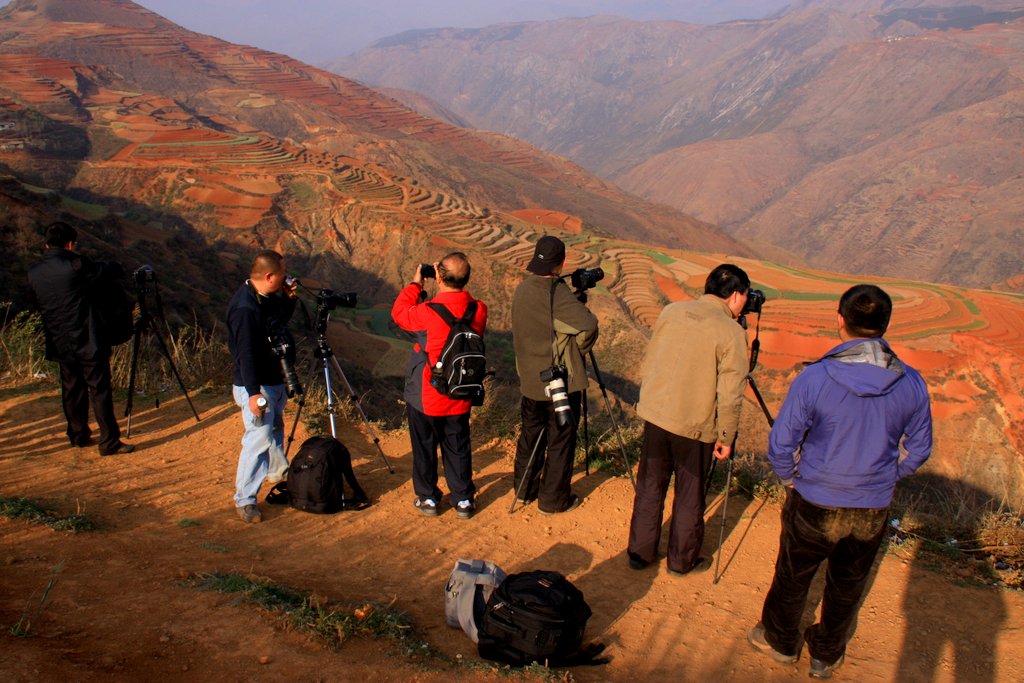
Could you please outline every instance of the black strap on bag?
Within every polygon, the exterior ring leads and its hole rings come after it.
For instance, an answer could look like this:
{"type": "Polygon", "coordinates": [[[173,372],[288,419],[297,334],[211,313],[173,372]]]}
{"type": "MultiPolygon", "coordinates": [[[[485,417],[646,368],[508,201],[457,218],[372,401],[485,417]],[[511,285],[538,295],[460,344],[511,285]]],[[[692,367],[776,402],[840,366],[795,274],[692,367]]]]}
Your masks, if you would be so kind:
{"type": "Polygon", "coordinates": [[[470,400],[475,405],[482,405],[484,392],[483,380],[487,374],[485,350],[485,346],[482,336],[471,327],[478,307],[476,301],[470,301],[461,319],[457,318],[443,305],[429,302],[427,306],[436,312],[449,327],[449,331],[437,361],[431,367],[431,385],[439,392],[455,399],[470,400]]]}

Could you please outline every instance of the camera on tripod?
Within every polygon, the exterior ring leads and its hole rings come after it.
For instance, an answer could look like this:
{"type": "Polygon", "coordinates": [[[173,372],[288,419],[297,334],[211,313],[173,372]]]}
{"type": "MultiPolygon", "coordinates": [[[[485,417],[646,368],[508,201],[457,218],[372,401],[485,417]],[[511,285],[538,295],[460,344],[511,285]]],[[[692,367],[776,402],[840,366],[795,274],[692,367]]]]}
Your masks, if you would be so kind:
{"type": "Polygon", "coordinates": [[[328,310],[332,310],[337,307],[348,308],[354,308],[357,304],[357,292],[338,292],[328,289],[322,289],[318,291],[317,302],[318,306],[328,310]]]}
{"type": "Polygon", "coordinates": [[[147,283],[156,283],[156,274],[154,269],[149,265],[142,265],[133,272],[133,278],[137,288],[141,289],[145,288],[147,283]]]}
{"type": "MultiPolygon", "coordinates": [[[[766,300],[766,296],[762,290],[753,289],[749,289],[746,303],[740,313],[737,317],[737,321],[744,330],[748,329],[747,315],[752,313],[758,315],[758,328],[759,326],[762,307],[766,300]]],[[[756,351],[752,351],[756,356],[756,351]]]]}
{"type": "Polygon", "coordinates": [[[591,269],[580,268],[571,273],[570,278],[572,288],[578,292],[582,292],[588,289],[595,287],[598,282],[604,278],[604,271],[599,267],[591,269]]]}
{"type": "Polygon", "coordinates": [[[304,392],[294,367],[296,353],[294,340],[290,330],[277,319],[269,319],[267,325],[268,339],[272,351],[279,359],[288,397],[301,396],[304,392]]]}
{"type": "Polygon", "coordinates": [[[760,315],[761,313],[762,307],[766,300],[766,296],[762,290],[752,289],[748,289],[748,297],[745,305],[741,312],[741,315],[752,314],[760,315]]]}
{"type": "Polygon", "coordinates": [[[556,421],[559,427],[564,427],[569,425],[572,419],[566,384],[568,373],[565,364],[558,364],[541,371],[540,380],[545,383],[545,392],[552,400],[553,408],[555,412],[556,421]]]}

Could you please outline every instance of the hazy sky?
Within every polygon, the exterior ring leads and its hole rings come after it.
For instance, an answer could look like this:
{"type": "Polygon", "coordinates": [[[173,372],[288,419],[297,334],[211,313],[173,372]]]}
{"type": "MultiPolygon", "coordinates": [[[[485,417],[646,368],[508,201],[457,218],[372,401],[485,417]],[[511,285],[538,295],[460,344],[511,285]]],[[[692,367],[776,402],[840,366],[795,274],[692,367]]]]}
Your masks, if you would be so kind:
{"type": "MultiPolygon", "coordinates": [[[[671,19],[701,23],[714,23],[729,19],[762,17],[788,4],[793,0],[136,0],[139,4],[189,29],[233,42],[247,44],[282,53],[316,64],[353,52],[380,38],[416,28],[479,27],[494,23],[611,14],[639,19],[671,19]]],[[[1,7],[9,0],[0,0],[1,7]]]]}

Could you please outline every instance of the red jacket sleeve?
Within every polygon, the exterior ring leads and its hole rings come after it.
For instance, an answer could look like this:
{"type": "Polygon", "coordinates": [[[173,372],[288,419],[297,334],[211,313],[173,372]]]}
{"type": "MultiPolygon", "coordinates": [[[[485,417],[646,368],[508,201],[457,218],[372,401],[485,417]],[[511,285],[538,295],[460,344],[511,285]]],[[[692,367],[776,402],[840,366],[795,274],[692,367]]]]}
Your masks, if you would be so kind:
{"type": "Polygon", "coordinates": [[[411,332],[426,330],[426,324],[421,318],[421,310],[417,309],[420,294],[423,290],[422,285],[415,283],[410,283],[400,291],[393,305],[392,312],[392,318],[397,325],[404,330],[411,332]]]}

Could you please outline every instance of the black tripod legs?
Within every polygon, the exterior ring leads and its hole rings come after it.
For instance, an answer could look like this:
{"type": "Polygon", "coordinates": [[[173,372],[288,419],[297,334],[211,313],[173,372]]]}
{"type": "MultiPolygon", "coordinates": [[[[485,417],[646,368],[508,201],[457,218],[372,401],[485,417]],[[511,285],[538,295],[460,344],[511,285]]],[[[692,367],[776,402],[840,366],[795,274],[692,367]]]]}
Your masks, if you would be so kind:
{"type": "Polygon", "coordinates": [[[535,443],[523,472],[523,475],[508,512],[510,514],[514,511],[517,501],[522,500],[524,488],[530,478],[534,461],[539,448],[546,435],[547,424],[541,430],[535,443]]]}
{"type": "Polygon", "coordinates": [[[184,396],[190,407],[197,422],[200,421],[200,417],[190,397],[161,333],[154,323],[154,319],[149,316],[143,316],[136,323],[133,341],[133,349],[130,370],[128,392],[126,403],[125,415],[128,419],[125,436],[130,437],[134,398],[141,339],[143,333],[148,332],[156,341],[160,352],[166,360],[184,396]]]}

